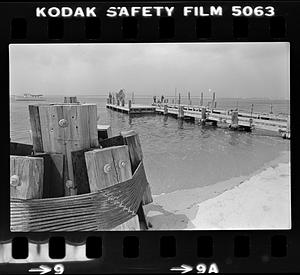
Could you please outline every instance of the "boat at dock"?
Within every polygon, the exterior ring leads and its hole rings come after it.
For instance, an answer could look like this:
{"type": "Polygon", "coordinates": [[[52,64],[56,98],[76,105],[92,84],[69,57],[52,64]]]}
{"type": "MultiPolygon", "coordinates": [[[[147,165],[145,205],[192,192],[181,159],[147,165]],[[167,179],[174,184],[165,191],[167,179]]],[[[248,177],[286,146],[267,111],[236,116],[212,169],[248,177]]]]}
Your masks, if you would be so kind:
{"type": "Polygon", "coordinates": [[[24,95],[22,96],[15,96],[15,100],[18,101],[46,101],[46,100],[42,94],[36,94],[24,93],[24,95]]]}

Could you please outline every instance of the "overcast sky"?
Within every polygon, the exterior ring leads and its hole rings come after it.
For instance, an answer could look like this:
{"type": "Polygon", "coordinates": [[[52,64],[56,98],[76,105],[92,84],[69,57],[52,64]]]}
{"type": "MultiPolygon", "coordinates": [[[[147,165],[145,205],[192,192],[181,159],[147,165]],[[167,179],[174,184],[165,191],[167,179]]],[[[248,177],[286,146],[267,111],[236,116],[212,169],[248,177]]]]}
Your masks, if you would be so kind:
{"type": "Polygon", "coordinates": [[[209,95],[208,88],[216,92],[217,97],[239,97],[244,98],[263,97],[273,99],[289,99],[289,43],[198,43],[150,44],[145,44],[20,44],[10,45],[10,90],[11,94],[36,93],[41,93],[45,95],[90,95],[105,94],[109,91],[116,92],[123,88],[129,93],[134,92],[136,96],[141,95],[174,95],[175,88],[185,96],[189,90],[192,96],[199,96],[202,91],[205,96],[209,95]]]}

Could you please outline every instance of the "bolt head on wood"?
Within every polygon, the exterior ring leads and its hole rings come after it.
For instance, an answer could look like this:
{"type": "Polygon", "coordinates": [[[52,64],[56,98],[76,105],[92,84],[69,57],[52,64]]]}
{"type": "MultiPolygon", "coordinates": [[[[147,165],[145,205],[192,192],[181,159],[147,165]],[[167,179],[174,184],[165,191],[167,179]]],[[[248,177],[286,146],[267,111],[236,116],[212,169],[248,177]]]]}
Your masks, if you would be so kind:
{"type": "Polygon", "coordinates": [[[13,175],[12,177],[11,175],[10,181],[10,185],[14,187],[20,186],[21,184],[20,180],[18,175],[13,175]]]}
{"type": "Polygon", "coordinates": [[[60,119],[58,123],[60,127],[65,128],[68,126],[68,121],[65,119],[61,119],[61,121],[60,119]]]}
{"type": "Polygon", "coordinates": [[[72,181],[71,180],[67,180],[66,183],[66,187],[69,188],[73,188],[74,186],[72,181]]]}
{"type": "Polygon", "coordinates": [[[124,168],[127,164],[127,162],[122,160],[119,161],[119,166],[120,168],[124,168]]]}
{"type": "Polygon", "coordinates": [[[103,168],[105,173],[109,173],[112,169],[111,164],[107,164],[103,166],[105,167],[103,168]]]}

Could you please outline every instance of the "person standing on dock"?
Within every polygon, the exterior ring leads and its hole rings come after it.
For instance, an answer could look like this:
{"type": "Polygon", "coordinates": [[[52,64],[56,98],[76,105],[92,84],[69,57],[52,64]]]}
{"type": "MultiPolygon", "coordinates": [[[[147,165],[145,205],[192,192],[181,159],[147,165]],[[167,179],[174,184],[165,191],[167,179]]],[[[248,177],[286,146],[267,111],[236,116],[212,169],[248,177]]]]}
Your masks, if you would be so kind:
{"type": "Polygon", "coordinates": [[[153,102],[156,103],[156,96],[153,96],[153,102]]]}

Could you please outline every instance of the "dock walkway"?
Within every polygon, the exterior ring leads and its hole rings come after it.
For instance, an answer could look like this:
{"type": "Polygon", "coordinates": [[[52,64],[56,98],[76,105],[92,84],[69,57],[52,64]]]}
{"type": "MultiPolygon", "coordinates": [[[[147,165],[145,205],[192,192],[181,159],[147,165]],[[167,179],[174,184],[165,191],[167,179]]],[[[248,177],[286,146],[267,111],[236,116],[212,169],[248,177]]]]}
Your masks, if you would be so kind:
{"type": "Polygon", "coordinates": [[[106,107],[113,110],[129,114],[140,114],[151,113],[155,113],[156,111],[156,106],[143,105],[137,104],[124,104],[124,106],[111,104],[106,104],[106,107]]]}
{"type": "Polygon", "coordinates": [[[203,124],[210,123],[214,125],[221,124],[230,128],[250,131],[254,129],[258,129],[271,131],[279,133],[285,138],[290,138],[290,116],[276,115],[272,114],[240,112],[236,110],[232,110],[212,109],[202,106],[185,105],[162,103],[154,103],[151,105],[143,105],[133,104],[129,103],[122,106],[106,103],[106,107],[113,110],[130,114],[134,114],[157,113],[165,115],[172,115],[182,119],[192,119],[197,120],[203,124]]]}

